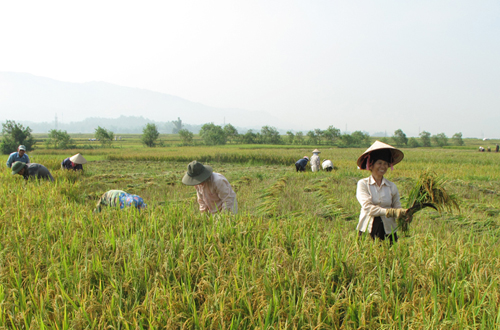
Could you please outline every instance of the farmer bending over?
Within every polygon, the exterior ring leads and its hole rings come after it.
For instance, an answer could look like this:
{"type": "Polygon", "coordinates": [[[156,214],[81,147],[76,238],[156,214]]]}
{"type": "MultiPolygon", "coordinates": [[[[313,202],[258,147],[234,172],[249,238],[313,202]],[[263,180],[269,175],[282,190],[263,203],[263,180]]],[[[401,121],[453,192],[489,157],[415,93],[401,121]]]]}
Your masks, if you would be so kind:
{"type": "Polygon", "coordinates": [[[32,178],[39,179],[43,179],[47,180],[54,181],[54,179],[51,174],[49,170],[44,166],[40,164],[34,163],[26,164],[20,161],[17,161],[12,164],[12,175],[18,174],[23,176],[25,180],[32,178]]]}
{"type": "Polygon", "coordinates": [[[237,204],[236,195],[228,181],[222,174],[215,173],[211,167],[200,163],[195,160],[188,164],[188,170],[182,179],[182,183],[189,186],[195,186],[197,194],[197,200],[199,204],[199,211],[204,212],[210,211],[213,214],[223,211],[229,211],[236,215],[238,209],[237,204]]]}
{"type": "MultiPolygon", "coordinates": [[[[357,163],[359,168],[369,170],[372,174],[367,178],[358,180],[356,196],[361,206],[360,218],[357,227],[360,237],[363,232],[369,232],[372,239],[378,238],[382,240],[389,238],[391,243],[397,240],[396,230],[397,226],[396,219],[406,217],[406,209],[401,208],[400,196],[397,188],[395,184],[384,178],[384,174],[387,172],[388,168],[398,163],[403,159],[404,155],[401,151],[387,144],[377,141],[358,158],[357,163]]],[[[407,218],[406,221],[411,221],[411,218],[407,218]]]]}
{"type": "Polygon", "coordinates": [[[306,156],[305,155],[302,159],[298,160],[295,164],[296,168],[296,172],[305,172],[305,168],[309,160],[310,159],[306,156]]]}
{"type": "Polygon", "coordinates": [[[77,153],[77,154],[71,157],[65,158],[61,164],[61,168],[64,169],[72,170],[76,171],[77,170],[83,170],[83,166],[81,165],[87,163],[86,159],[79,153],[77,153]]]}
{"type": "Polygon", "coordinates": [[[323,160],[322,166],[323,170],[328,171],[326,172],[331,172],[333,169],[333,164],[331,160],[325,160],[324,162],[323,160]]]}
{"type": "Polygon", "coordinates": [[[102,206],[105,206],[122,209],[126,207],[134,206],[138,211],[147,207],[147,205],[141,197],[137,195],[129,194],[124,191],[120,190],[109,190],[101,196],[100,200],[98,201],[94,210],[94,213],[101,212],[102,206]]]}

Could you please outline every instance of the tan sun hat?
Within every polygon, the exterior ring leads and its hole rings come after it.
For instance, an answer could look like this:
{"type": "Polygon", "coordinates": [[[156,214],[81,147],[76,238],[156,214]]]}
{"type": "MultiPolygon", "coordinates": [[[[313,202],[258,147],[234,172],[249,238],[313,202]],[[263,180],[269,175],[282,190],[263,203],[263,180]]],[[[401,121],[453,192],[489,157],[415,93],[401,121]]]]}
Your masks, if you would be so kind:
{"type": "Polygon", "coordinates": [[[316,149],[311,152],[315,153],[322,153],[317,149],[316,149]]]}
{"type": "Polygon", "coordinates": [[[374,156],[378,159],[383,159],[387,161],[391,166],[395,165],[400,162],[404,157],[403,152],[385,143],[381,142],[377,140],[358,158],[357,163],[358,167],[363,170],[367,168],[367,160],[371,157],[369,156],[374,156]]]}
{"type": "Polygon", "coordinates": [[[83,164],[87,163],[87,160],[79,153],[78,153],[71,157],[70,156],[70,161],[76,164],[83,164]]]}

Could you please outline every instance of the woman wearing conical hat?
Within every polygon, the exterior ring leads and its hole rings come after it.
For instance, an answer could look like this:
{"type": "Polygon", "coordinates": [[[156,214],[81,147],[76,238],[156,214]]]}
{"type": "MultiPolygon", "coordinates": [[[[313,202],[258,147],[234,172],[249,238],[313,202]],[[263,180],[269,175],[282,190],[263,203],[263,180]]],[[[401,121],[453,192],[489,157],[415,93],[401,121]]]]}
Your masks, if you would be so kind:
{"type": "Polygon", "coordinates": [[[315,149],[314,151],[313,149],[313,154],[310,160],[311,164],[311,168],[312,172],[315,172],[320,170],[320,158],[319,153],[321,152],[317,149],[315,149]]]}
{"type": "Polygon", "coordinates": [[[396,219],[401,217],[406,217],[406,209],[401,208],[400,196],[396,185],[392,182],[383,177],[389,168],[391,168],[402,160],[404,156],[401,151],[387,144],[377,141],[373,145],[364,152],[358,159],[357,164],[360,169],[371,172],[370,176],[358,181],[356,196],[361,205],[361,209],[359,221],[357,228],[360,236],[365,232],[369,233],[372,239],[378,238],[382,240],[389,238],[391,242],[397,241],[397,237],[396,230],[397,226],[396,219]]]}
{"type": "Polygon", "coordinates": [[[61,162],[61,167],[62,169],[75,170],[83,170],[83,164],[87,163],[87,161],[79,152],[71,157],[64,159],[62,163],[61,162]]]}

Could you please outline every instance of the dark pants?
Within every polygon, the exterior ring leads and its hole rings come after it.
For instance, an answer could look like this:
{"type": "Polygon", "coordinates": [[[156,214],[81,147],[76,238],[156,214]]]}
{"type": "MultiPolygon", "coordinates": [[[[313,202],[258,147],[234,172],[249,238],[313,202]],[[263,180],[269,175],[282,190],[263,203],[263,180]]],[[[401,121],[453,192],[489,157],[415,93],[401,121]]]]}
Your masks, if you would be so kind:
{"type": "Polygon", "coordinates": [[[327,172],[331,172],[333,168],[332,167],[328,167],[325,169],[327,172]]]}
{"type": "Polygon", "coordinates": [[[304,172],[305,170],[305,168],[300,166],[301,165],[295,164],[296,168],[296,172],[304,172]]]}
{"type": "MultiPolygon", "coordinates": [[[[379,217],[375,217],[372,225],[372,229],[370,233],[371,238],[374,240],[377,238],[381,240],[385,240],[387,237],[390,241],[391,246],[394,242],[397,242],[398,238],[396,232],[391,235],[386,234],[383,224],[383,220],[379,217]]],[[[360,236],[364,233],[360,231],[359,231],[358,235],[360,236]]]]}

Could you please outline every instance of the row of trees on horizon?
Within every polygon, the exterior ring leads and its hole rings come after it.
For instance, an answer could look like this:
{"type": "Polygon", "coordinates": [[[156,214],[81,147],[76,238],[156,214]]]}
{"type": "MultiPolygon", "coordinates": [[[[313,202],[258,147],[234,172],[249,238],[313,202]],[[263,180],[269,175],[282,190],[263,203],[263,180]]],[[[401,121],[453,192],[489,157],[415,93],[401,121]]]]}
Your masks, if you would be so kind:
{"type": "MultiPolygon", "coordinates": [[[[184,128],[179,117],[173,133],[179,135],[182,145],[187,146],[204,144],[202,145],[249,144],[294,145],[303,145],[349,147],[368,147],[371,143],[371,138],[368,133],[360,131],[349,133],[341,133],[340,129],[330,126],[325,130],[317,129],[311,130],[306,133],[288,131],[285,135],[281,135],[275,127],[263,126],[260,131],[255,132],[251,129],[241,135],[231,123],[224,126],[208,123],[203,125],[199,133],[201,140],[195,140],[192,132],[184,128]]],[[[2,126],[2,141],[0,147],[2,153],[7,154],[17,149],[20,144],[25,145],[28,151],[34,148],[36,141],[32,135],[31,129],[8,119],[2,126]]],[[[426,131],[421,132],[418,138],[412,137],[408,138],[402,130],[398,128],[391,137],[385,137],[379,138],[380,141],[402,147],[426,147],[437,146],[441,147],[449,145],[450,139],[443,133],[433,135],[426,131]]],[[[77,147],[70,135],[65,131],[53,129],[49,131],[48,138],[45,142],[47,148],[62,149],[69,149],[77,147]]],[[[159,139],[160,135],[157,125],[153,123],[148,123],[143,128],[141,140],[146,147],[164,146],[163,142],[159,139]]],[[[95,129],[94,138],[99,141],[103,147],[110,147],[116,135],[110,130],[99,126],[95,129]]],[[[451,142],[458,147],[465,144],[460,131],[451,137],[451,142]]]]}

